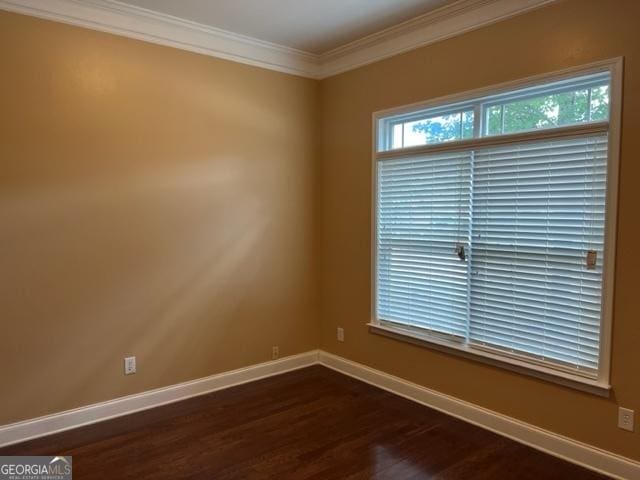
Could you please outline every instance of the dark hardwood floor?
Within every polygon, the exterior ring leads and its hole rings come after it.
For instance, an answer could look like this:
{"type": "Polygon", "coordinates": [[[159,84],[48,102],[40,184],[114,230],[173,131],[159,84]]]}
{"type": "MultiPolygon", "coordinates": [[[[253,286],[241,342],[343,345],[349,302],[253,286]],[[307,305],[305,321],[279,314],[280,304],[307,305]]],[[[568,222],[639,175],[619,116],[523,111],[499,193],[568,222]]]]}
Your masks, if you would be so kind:
{"type": "Polygon", "coordinates": [[[572,480],[605,478],[598,475],[443,414],[319,366],[293,372],[17,445],[0,449],[0,455],[73,454],[74,479],[272,479],[465,479],[572,480]]]}

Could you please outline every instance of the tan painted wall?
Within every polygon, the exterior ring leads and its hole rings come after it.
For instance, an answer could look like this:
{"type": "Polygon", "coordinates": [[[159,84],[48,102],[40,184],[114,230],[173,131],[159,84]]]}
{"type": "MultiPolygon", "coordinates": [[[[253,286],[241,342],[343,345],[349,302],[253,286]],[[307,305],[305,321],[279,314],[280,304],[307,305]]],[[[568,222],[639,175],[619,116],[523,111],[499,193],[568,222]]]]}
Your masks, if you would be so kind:
{"type": "Polygon", "coordinates": [[[282,356],[318,348],[315,210],[317,82],[164,47],[0,11],[0,425],[195,378],[271,359],[271,345],[279,345],[282,356]],[[138,374],[124,377],[122,358],[131,353],[138,357],[138,374]]]}
{"type": "Polygon", "coordinates": [[[284,356],[320,346],[327,350],[508,415],[639,460],[640,437],[615,428],[617,403],[640,411],[640,329],[634,301],[640,258],[636,248],[639,165],[640,93],[640,3],[633,0],[567,0],[522,16],[319,82],[0,11],[0,329],[0,425],[215,373],[270,359],[270,346],[278,343],[284,356]],[[619,231],[612,379],[615,395],[609,400],[367,333],[370,312],[371,112],[382,109],[620,55],[626,56],[619,231]],[[140,372],[133,377],[122,376],[122,356],[137,354],[140,372]],[[346,343],[335,343],[335,327],[346,328],[346,343]]]}
{"type": "Polygon", "coordinates": [[[320,181],[322,266],[321,270],[322,348],[445,393],[640,461],[640,434],[616,429],[616,403],[640,411],[640,323],[637,305],[640,266],[638,210],[640,206],[640,158],[640,1],[570,0],[557,4],[322,81],[321,88],[322,147],[320,181]],[[368,333],[365,325],[370,318],[371,138],[371,114],[375,111],[621,55],[625,56],[624,94],[620,197],[612,373],[613,397],[609,400],[368,333]],[[345,327],[346,343],[336,343],[336,326],[345,327]]]}

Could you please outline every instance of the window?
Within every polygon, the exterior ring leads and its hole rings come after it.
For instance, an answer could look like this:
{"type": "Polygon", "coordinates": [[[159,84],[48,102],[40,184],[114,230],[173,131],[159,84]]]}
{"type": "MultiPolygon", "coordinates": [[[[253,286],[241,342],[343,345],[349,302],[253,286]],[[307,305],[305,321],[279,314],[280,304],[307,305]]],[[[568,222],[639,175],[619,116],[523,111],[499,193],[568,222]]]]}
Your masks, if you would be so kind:
{"type": "Polygon", "coordinates": [[[583,123],[608,120],[609,80],[608,75],[593,75],[578,79],[574,79],[567,84],[563,82],[552,86],[548,85],[529,93],[525,90],[512,95],[506,95],[506,99],[498,99],[484,106],[486,135],[504,134],[583,123]]]}
{"type": "Polygon", "coordinates": [[[376,114],[375,191],[375,293],[373,327],[407,336],[493,361],[604,389],[608,387],[608,347],[611,301],[606,292],[611,289],[617,165],[617,112],[611,111],[615,94],[619,95],[619,61],[614,61],[527,82],[525,86],[507,87],[456,97],[455,101],[433,102],[428,106],[415,106],[376,114]]]}
{"type": "Polygon", "coordinates": [[[391,144],[392,149],[458,140],[473,137],[474,115],[474,110],[466,110],[435,114],[415,119],[400,119],[390,124],[391,144]]]}

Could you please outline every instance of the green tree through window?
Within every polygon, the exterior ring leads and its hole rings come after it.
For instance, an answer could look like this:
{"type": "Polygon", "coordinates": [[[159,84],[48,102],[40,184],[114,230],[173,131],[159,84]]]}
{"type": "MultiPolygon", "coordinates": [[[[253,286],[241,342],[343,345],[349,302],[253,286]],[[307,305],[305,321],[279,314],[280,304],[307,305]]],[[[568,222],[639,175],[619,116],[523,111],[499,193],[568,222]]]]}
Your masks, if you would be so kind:
{"type": "MultiPolygon", "coordinates": [[[[486,110],[486,134],[490,135],[514,133],[529,130],[550,128],[582,123],[607,120],[609,113],[609,86],[600,86],[553,94],[489,106],[486,110]]],[[[424,144],[436,143],[473,137],[473,111],[441,116],[412,123],[413,132],[421,132],[425,134],[424,144]]]]}

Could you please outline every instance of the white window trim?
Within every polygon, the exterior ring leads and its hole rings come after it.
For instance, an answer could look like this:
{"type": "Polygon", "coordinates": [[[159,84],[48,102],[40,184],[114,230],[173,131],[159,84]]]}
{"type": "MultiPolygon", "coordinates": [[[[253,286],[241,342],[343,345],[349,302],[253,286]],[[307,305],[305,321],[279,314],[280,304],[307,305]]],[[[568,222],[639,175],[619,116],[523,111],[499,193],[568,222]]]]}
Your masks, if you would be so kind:
{"type": "Polygon", "coordinates": [[[461,356],[602,396],[610,396],[611,342],[615,271],[620,142],[622,102],[623,56],[583,65],[465,92],[441,97],[431,100],[374,112],[372,118],[372,149],[371,274],[371,318],[368,324],[370,332],[461,356]],[[585,75],[609,71],[611,76],[610,105],[608,128],[608,152],[604,260],[599,366],[597,379],[591,379],[531,362],[492,353],[469,345],[452,342],[437,336],[381,321],[377,313],[377,162],[384,158],[470,147],[494,145],[524,140],[533,137],[568,135],[572,132],[602,131],[608,122],[567,126],[553,129],[503,135],[487,136],[448,143],[433,144],[388,151],[379,151],[381,140],[378,136],[380,120],[392,116],[410,114],[417,111],[464,103],[476,98],[503,93],[507,91],[534,86],[544,82],[552,82],[570,78],[581,74],[585,75]]]}

